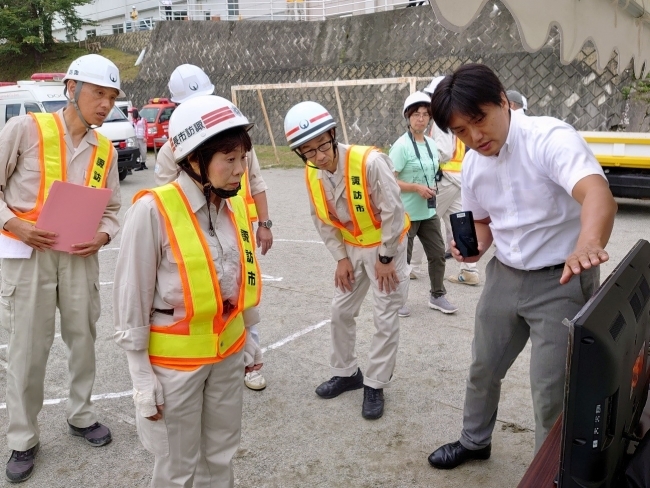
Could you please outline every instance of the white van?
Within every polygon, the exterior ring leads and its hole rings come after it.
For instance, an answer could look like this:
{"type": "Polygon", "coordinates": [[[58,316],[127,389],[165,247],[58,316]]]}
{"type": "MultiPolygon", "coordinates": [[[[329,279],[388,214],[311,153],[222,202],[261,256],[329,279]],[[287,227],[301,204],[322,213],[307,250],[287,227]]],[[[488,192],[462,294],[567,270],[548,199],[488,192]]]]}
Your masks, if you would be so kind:
{"type": "MultiPolygon", "coordinates": [[[[62,108],[67,104],[67,100],[63,93],[64,84],[57,80],[57,74],[52,74],[48,79],[45,73],[32,76],[39,80],[46,78],[49,81],[38,81],[34,79],[27,81],[18,81],[16,85],[4,86],[0,87],[0,131],[11,117],[27,114],[29,112],[54,112],[62,108]]],[[[118,153],[118,168],[120,181],[126,177],[128,170],[138,167],[139,149],[136,142],[134,128],[124,113],[119,108],[114,107],[100,128],[96,129],[100,133],[111,140],[118,153]]]]}

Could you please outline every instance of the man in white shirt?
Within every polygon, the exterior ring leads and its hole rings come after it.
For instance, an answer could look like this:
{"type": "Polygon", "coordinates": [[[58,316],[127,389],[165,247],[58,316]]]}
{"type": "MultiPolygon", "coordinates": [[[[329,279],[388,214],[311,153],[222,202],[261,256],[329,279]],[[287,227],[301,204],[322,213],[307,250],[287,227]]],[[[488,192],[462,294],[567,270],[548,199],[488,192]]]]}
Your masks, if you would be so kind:
{"type": "Polygon", "coordinates": [[[463,427],[459,441],[442,446],[429,456],[429,464],[440,469],[451,469],[471,459],[490,458],[492,433],[496,419],[502,379],[529,339],[532,343],[530,367],[531,386],[536,427],[535,438],[537,451],[562,410],[568,330],[561,320],[574,317],[594,292],[599,282],[599,265],[610,258],[604,248],[610,236],[617,207],[600,166],[580,135],[569,125],[551,117],[527,117],[510,109],[505,90],[496,75],[484,64],[463,65],[440,83],[432,98],[433,119],[442,130],[450,130],[472,150],[465,157],[462,170],[462,190],[463,210],[473,212],[480,254],[472,258],[463,258],[453,242],[452,253],[459,262],[477,262],[494,241],[497,252],[487,265],[485,286],[477,306],[471,364],[466,390],[463,427]]]}

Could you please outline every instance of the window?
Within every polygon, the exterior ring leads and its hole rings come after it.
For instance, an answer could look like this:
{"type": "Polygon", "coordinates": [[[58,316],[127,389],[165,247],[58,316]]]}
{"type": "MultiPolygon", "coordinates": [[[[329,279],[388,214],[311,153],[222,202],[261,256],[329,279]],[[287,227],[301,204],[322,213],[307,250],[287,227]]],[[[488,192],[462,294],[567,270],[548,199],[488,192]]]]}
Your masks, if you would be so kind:
{"type": "Polygon", "coordinates": [[[20,114],[21,109],[21,105],[20,103],[18,104],[10,104],[6,105],[6,111],[5,122],[7,122],[10,118],[21,115],[20,114]]]}
{"type": "Polygon", "coordinates": [[[209,11],[205,11],[204,14],[204,20],[211,20],[211,15],[209,11]]]}
{"type": "Polygon", "coordinates": [[[96,37],[96,29],[92,29],[90,30],[86,30],[86,37],[89,38],[96,37]]]}
{"type": "Polygon", "coordinates": [[[168,122],[175,108],[164,108],[159,118],[159,123],[161,123],[168,122]]]}
{"type": "Polygon", "coordinates": [[[183,20],[187,19],[188,15],[187,11],[186,10],[184,11],[174,11],[173,14],[173,20],[183,20]]]}
{"type": "Polygon", "coordinates": [[[230,16],[234,16],[239,15],[239,0],[229,0],[227,1],[228,9],[228,15],[230,16]]]}
{"type": "Polygon", "coordinates": [[[114,35],[124,33],[124,24],[120,23],[122,24],[113,24],[112,26],[112,30],[114,35]]]}
{"type": "Polygon", "coordinates": [[[39,104],[28,102],[24,103],[25,109],[26,114],[30,112],[34,113],[38,113],[42,112],[42,111],[38,105],[39,104]]]}

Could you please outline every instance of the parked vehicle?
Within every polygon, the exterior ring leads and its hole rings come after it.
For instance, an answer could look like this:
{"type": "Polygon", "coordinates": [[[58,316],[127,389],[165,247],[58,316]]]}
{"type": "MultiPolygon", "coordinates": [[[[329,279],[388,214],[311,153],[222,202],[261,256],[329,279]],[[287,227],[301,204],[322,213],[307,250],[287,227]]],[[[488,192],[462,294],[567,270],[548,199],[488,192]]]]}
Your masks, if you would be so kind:
{"type": "Polygon", "coordinates": [[[153,98],[138,112],[142,118],[146,119],[148,124],[147,147],[154,148],[154,139],[168,138],[168,132],[169,118],[178,105],[172,102],[167,98],[153,98]]]}

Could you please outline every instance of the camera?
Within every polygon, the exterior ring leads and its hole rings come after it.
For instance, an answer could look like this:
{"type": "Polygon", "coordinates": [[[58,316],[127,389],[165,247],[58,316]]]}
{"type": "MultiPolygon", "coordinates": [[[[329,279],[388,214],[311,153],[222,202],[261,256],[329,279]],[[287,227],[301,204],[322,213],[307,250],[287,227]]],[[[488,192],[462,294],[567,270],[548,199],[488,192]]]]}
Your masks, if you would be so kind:
{"type": "Polygon", "coordinates": [[[427,199],[427,207],[431,209],[435,209],[436,207],[436,197],[435,195],[427,199]]]}

